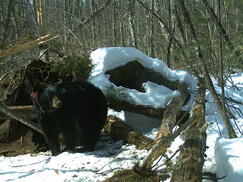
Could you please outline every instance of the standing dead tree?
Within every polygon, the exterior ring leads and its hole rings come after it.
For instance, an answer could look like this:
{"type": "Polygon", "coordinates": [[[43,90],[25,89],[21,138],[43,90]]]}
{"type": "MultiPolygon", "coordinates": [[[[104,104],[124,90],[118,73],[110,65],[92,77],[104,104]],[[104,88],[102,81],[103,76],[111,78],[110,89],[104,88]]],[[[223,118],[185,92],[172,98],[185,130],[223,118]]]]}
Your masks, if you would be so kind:
{"type": "Polygon", "coordinates": [[[8,49],[1,52],[0,53],[0,58],[1,58],[24,51],[24,50],[28,50],[39,46],[42,45],[47,44],[45,43],[53,39],[58,37],[59,36],[52,37],[54,38],[47,39],[51,35],[46,35],[39,38],[35,40],[31,41],[25,43],[25,41],[29,39],[31,36],[32,35],[27,35],[20,40],[12,47],[8,49]]]}

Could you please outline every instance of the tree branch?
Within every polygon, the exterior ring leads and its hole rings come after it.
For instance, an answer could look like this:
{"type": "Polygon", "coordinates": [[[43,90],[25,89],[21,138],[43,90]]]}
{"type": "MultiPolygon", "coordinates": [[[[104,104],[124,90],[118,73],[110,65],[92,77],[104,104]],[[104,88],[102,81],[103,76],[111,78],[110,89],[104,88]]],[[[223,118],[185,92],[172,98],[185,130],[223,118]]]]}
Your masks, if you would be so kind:
{"type": "Polygon", "coordinates": [[[19,114],[9,109],[3,104],[0,101],[0,111],[14,119],[15,119],[26,125],[39,132],[42,134],[43,134],[43,133],[37,124],[30,120],[25,118],[19,114]]]}

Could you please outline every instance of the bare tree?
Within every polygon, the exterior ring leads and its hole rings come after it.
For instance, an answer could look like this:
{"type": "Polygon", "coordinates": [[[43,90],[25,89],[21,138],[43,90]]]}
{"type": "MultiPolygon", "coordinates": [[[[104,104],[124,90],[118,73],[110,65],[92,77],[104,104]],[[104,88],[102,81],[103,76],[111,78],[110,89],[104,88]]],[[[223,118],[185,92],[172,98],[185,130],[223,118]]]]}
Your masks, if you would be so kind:
{"type": "Polygon", "coordinates": [[[10,28],[11,13],[13,12],[14,6],[14,2],[12,1],[8,1],[7,8],[7,13],[5,21],[3,21],[2,28],[3,26],[2,39],[0,43],[0,49],[3,49],[1,50],[5,49],[6,46],[8,42],[7,42],[9,35],[9,34],[11,27],[10,28]]]}
{"type": "Polygon", "coordinates": [[[227,116],[225,112],[223,112],[222,103],[218,97],[211,79],[209,75],[208,69],[205,62],[200,46],[195,30],[193,26],[188,12],[186,8],[183,0],[179,0],[179,5],[184,17],[187,24],[190,32],[192,36],[195,46],[194,48],[197,54],[198,59],[202,66],[202,69],[206,85],[212,95],[214,101],[219,111],[225,125],[226,126],[229,138],[237,138],[237,137],[233,128],[228,117],[227,116]]]}
{"type": "Polygon", "coordinates": [[[137,48],[137,40],[135,28],[135,0],[129,0],[127,1],[128,3],[129,22],[129,25],[131,34],[132,46],[136,48],[137,48]]]}
{"type": "Polygon", "coordinates": [[[222,25],[220,20],[216,15],[213,10],[208,3],[207,0],[202,0],[202,1],[204,4],[209,13],[211,18],[216,26],[221,35],[224,39],[228,46],[231,50],[236,56],[236,58],[238,58],[241,63],[241,65],[243,65],[243,61],[241,57],[240,59],[240,53],[236,50],[234,50],[234,47],[230,39],[222,25]]]}

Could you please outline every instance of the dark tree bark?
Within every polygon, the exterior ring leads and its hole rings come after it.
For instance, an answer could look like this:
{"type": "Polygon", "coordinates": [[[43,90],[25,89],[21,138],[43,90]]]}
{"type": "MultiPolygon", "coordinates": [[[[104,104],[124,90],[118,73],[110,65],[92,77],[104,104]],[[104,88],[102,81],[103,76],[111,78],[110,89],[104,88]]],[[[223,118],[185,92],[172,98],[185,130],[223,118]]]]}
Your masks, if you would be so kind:
{"type": "Polygon", "coordinates": [[[206,134],[205,115],[205,98],[204,100],[205,93],[205,89],[204,87],[200,87],[198,91],[198,95],[197,95],[195,104],[192,115],[193,114],[198,116],[192,123],[188,128],[186,131],[185,139],[185,143],[181,146],[180,147],[180,154],[177,160],[177,162],[172,175],[171,182],[179,182],[184,181],[197,182],[202,181],[202,170],[204,162],[204,155],[206,148],[206,134]]]}

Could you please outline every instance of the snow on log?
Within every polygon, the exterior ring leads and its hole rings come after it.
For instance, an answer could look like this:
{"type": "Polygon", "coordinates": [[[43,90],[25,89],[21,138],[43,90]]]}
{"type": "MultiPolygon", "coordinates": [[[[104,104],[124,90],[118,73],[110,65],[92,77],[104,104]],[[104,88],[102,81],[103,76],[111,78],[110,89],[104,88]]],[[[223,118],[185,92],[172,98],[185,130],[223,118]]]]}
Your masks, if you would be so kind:
{"type": "MultiPolygon", "coordinates": [[[[180,96],[181,93],[178,90],[179,85],[183,83],[187,84],[189,93],[187,102],[182,109],[183,111],[187,110],[194,99],[194,92],[196,89],[196,80],[185,71],[169,69],[161,60],[150,58],[137,49],[129,47],[110,47],[106,48],[99,48],[91,53],[90,57],[94,66],[88,81],[92,83],[103,91],[107,98],[109,105],[109,107],[117,111],[123,110],[146,115],[153,118],[163,119],[164,108],[176,97],[180,96]]],[[[185,113],[181,112],[181,116],[185,113]]]]}
{"type": "MultiPolygon", "coordinates": [[[[185,84],[180,84],[179,88],[177,89],[180,91],[181,95],[173,99],[173,101],[167,106],[165,111],[164,114],[162,122],[157,135],[156,138],[156,143],[159,143],[162,139],[171,135],[172,135],[174,127],[176,126],[178,120],[177,119],[177,114],[180,113],[180,110],[182,106],[186,99],[187,93],[187,84],[183,83],[185,84]]],[[[171,145],[172,141],[169,141],[161,147],[156,150],[151,158],[151,161],[148,163],[148,167],[152,165],[153,161],[155,161],[159,156],[164,155],[167,149],[171,145]]]]}

